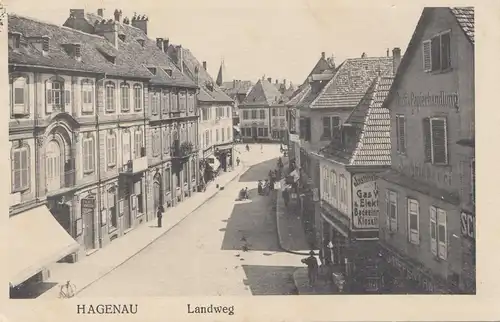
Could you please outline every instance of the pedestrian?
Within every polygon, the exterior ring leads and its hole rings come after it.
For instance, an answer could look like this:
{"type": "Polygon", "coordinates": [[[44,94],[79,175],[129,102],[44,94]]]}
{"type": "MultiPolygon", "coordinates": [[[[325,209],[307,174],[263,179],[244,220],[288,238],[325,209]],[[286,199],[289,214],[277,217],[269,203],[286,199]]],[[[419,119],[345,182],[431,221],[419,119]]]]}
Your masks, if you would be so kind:
{"type": "Polygon", "coordinates": [[[158,206],[157,211],[158,227],[161,228],[162,226],[162,219],[164,210],[163,206],[159,205],[161,206],[158,206]]]}
{"type": "Polygon", "coordinates": [[[313,250],[311,250],[309,254],[310,256],[306,258],[301,260],[301,262],[307,265],[308,271],[308,276],[310,287],[312,287],[315,285],[318,273],[318,263],[317,259],[313,250]]]}
{"type": "Polygon", "coordinates": [[[263,145],[262,144],[260,145],[261,153],[263,153],[263,145]]]}
{"type": "Polygon", "coordinates": [[[264,193],[266,196],[269,195],[269,187],[270,189],[269,185],[270,187],[269,180],[267,179],[265,179],[264,188],[264,193]]]}
{"type": "Polygon", "coordinates": [[[238,156],[236,160],[237,166],[239,166],[240,162],[240,160],[238,156]]]}
{"type": "Polygon", "coordinates": [[[249,152],[250,148],[248,144],[246,144],[246,151],[249,152]]]}
{"type": "Polygon", "coordinates": [[[282,192],[283,199],[284,201],[285,207],[288,207],[289,199],[289,193],[288,188],[284,188],[282,192]]]}
{"type": "Polygon", "coordinates": [[[257,186],[258,190],[258,194],[261,195],[263,194],[263,189],[262,182],[260,179],[258,182],[258,188],[257,186]]]}

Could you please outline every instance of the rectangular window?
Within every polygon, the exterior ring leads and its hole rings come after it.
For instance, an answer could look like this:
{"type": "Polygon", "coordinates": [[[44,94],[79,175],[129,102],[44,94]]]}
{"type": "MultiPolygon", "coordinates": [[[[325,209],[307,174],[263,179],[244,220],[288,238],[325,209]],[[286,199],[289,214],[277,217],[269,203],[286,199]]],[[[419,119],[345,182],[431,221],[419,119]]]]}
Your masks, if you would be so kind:
{"type": "Polygon", "coordinates": [[[166,168],[165,171],[165,192],[171,192],[171,173],[170,168],[166,168]]]}
{"type": "Polygon", "coordinates": [[[257,119],[257,110],[252,110],[251,113],[251,119],[257,119]]]}
{"type": "Polygon", "coordinates": [[[136,159],[144,156],[141,154],[143,145],[143,138],[142,131],[139,130],[134,133],[134,154],[136,159]]]}
{"type": "Polygon", "coordinates": [[[422,43],[423,59],[423,68],[425,72],[429,72],[444,71],[448,70],[451,66],[451,33],[448,31],[435,36],[428,40],[426,40],[422,43]]]}
{"type": "Polygon", "coordinates": [[[249,119],[249,115],[247,114],[249,114],[247,110],[244,110],[243,113],[243,119],[246,120],[244,119],[249,119]]]}
{"type": "Polygon", "coordinates": [[[94,141],[92,138],[88,138],[83,140],[83,169],[84,173],[89,173],[94,171],[95,154],[94,145],[94,141]]]}
{"type": "Polygon", "coordinates": [[[406,154],[406,127],[405,116],[401,115],[396,115],[396,126],[397,146],[397,151],[402,154],[406,154]]]}
{"type": "Polygon", "coordinates": [[[408,211],[408,234],[409,242],[413,244],[418,245],[419,243],[419,202],[416,200],[412,199],[408,199],[408,205],[407,203],[408,211]]]}
{"type": "Polygon", "coordinates": [[[127,84],[123,84],[120,88],[121,92],[121,108],[123,112],[127,112],[130,111],[130,94],[129,87],[127,84]]]}
{"type": "Polygon", "coordinates": [[[221,129],[221,142],[225,142],[225,133],[224,129],[221,129]]]}
{"type": "Polygon", "coordinates": [[[178,97],[177,93],[173,92],[171,94],[171,110],[177,112],[178,110],[178,97]]]}
{"type": "Polygon", "coordinates": [[[397,231],[397,193],[392,191],[387,191],[386,194],[386,212],[387,220],[386,224],[387,226],[389,231],[397,231]]]}
{"type": "Polygon", "coordinates": [[[163,92],[162,95],[162,101],[163,99],[162,106],[162,113],[165,114],[169,113],[170,109],[170,97],[169,92],[163,92]]]}
{"type": "Polygon", "coordinates": [[[107,112],[114,112],[115,110],[115,88],[114,84],[110,83],[107,83],[105,87],[105,108],[107,112]]]}
{"type": "Polygon", "coordinates": [[[265,111],[264,110],[260,110],[260,119],[265,119],[265,111]]]}
{"type": "Polygon", "coordinates": [[[218,144],[219,140],[219,129],[216,129],[216,141],[218,144]]]}
{"type": "Polygon", "coordinates": [[[179,92],[179,110],[182,111],[186,111],[186,94],[185,92],[181,92],[180,94],[179,92]]]}
{"type": "Polygon", "coordinates": [[[106,144],[107,150],[106,157],[108,166],[111,167],[116,165],[116,150],[117,152],[116,145],[116,135],[112,134],[107,136],[107,146],[106,144]]]}
{"type": "Polygon", "coordinates": [[[428,118],[424,118],[422,123],[423,129],[424,150],[424,162],[432,162],[432,147],[431,136],[430,119],[428,118]]]}
{"type": "Polygon", "coordinates": [[[431,206],[430,209],[430,239],[431,251],[433,255],[437,256],[437,212],[436,208],[431,206]]]}
{"type": "Polygon", "coordinates": [[[11,161],[12,163],[11,167],[12,175],[12,192],[16,192],[25,190],[29,188],[29,161],[29,151],[27,147],[21,147],[23,148],[14,149],[12,153],[12,157],[11,161]]]}
{"type": "Polygon", "coordinates": [[[152,115],[158,115],[159,113],[159,100],[158,93],[154,92],[152,92],[150,96],[151,102],[150,101],[151,111],[152,115]]]}
{"type": "Polygon", "coordinates": [[[230,107],[227,107],[226,109],[227,117],[230,118],[231,116],[231,114],[230,107]]]}
{"type": "Polygon", "coordinates": [[[448,162],[447,158],[448,154],[447,147],[447,126],[445,118],[430,118],[430,128],[431,146],[432,144],[431,153],[431,159],[433,164],[447,164],[448,162]]]}
{"type": "MultiPolygon", "coordinates": [[[[126,164],[129,160],[132,160],[131,151],[131,135],[129,131],[127,130],[122,133],[122,147],[121,152],[122,150],[122,155],[123,161],[122,159],[122,164],[126,164]]],[[[114,153],[117,154],[116,149],[114,149],[114,153]]]]}
{"type": "Polygon", "coordinates": [[[272,116],[277,116],[277,113],[276,108],[272,108],[272,116]]]}
{"type": "Polygon", "coordinates": [[[141,111],[142,109],[142,86],[138,85],[134,85],[134,110],[137,111],[141,111]]]}
{"type": "Polygon", "coordinates": [[[268,128],[263,128],[263,137],[268,137],[269,135],[268,130],[269,132],[268,128]]]}
{"type": "Polygon", "coordinates": [[[205,133],[205,147],[209,146],[210,145],[210,141],[209,132],[208,129],[205,133]]]}
{"type": "Polygon", "coordinates": [[[82,112],[85,113],[92,113],[93,111],[93,89],[92,84],[82,84],[81,92],[82,96],[82,112]]]}
{"type": "Polygon", "coordinates": [[[443,260],[447,260],[447,230],[446,213],[447,212],[442,209],[437,208],[437,219],[438,229],[437,233],[438,241],[438,257],[443,260]]]}
{"type": "Polygon", "coordinates": [[[228,141],[231,141],[231,131],[229,126],[227,129],[227,137],[228,141]]]}
{"type": "Polygon", "coordinates": [[[21,115],[23,116],[29,114],[28,101],[29,97],[28,96],[28,81],[26,77],[20,77],[13,79],[12,83],[10,100],[12,107],[12,115],[21,115]]]}
{"type": "Polygon", "coordinates": [[[327,116],[322,118],[323,122],[323,131],[322,138],[326,139],[330,139],[332,136],[331,121],[330,117],[327,116]]]}

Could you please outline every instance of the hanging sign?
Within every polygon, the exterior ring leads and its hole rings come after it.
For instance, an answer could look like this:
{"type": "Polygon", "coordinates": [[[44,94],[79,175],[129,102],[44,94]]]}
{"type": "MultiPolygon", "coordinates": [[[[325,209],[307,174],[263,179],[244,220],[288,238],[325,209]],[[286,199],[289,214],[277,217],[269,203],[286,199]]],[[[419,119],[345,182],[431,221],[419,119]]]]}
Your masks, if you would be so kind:
{"type": "Polygon", "coordinates": [[[355,174],[353,177],[353,204],[352,221],[354,228],[363,229],[378,229],[379,209],[378,196],[377,177],[372,174],[355,174]]]}

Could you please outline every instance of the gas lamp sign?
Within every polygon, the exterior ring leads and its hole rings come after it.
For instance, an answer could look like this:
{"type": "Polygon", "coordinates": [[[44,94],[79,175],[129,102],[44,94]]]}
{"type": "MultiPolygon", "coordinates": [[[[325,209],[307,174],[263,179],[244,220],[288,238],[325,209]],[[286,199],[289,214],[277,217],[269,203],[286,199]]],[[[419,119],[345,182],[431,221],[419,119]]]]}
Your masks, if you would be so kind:
{"type": "Polygon", "coordinates": [[[377,179],[376,175],[370,174],[357,174],[353,176],[352,184],[353,186],[353,202],[352,221],[354,229],[378,229],[379,225],[378,223],[379,217],[379,209],[377,179]]]}

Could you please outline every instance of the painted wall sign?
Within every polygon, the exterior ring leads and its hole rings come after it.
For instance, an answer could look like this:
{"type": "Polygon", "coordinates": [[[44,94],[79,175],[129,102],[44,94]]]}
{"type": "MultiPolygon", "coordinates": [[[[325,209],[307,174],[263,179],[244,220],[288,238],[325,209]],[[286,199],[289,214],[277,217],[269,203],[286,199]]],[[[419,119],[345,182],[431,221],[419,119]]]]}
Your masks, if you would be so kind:
{"type": "Polygon", "coordinates": [[[474,215],[470,213],[462,212],[461,215],[461,227],[462,235],[469,238],[474,239],[475,239],[475,217],[474,215]]]}
{"type": "Polygon", "coordinates": [[[417,270],[413,269],[408,266],[402,261],[393,255],[388,254],[387,258],[387,262],[395,268],[402,273],[403,277],[407,278],[408,280],[412,280],[417,282],[419,286],[429,293],[435,292],[436,288],[432,280],[417,270]]]}
{"type": "Polygon", "coordinates": [[[403,172],[414,178],[422,179],[426,181],[433,181],[443,185],[449,186],[453,186],[453,179],[451,171],[434,166],[431,164],[421,163],[412,161],[403,163],[400,159],[400,164],[398,165],[399,171],[403,172]]]}
{"type": "Polygon", "coordinates": [[[379,209],[378,196],[377,177],[372,174],[355,174],[353,177],[353,209],[352,214],[353,216],[352,221],[354,228],[363,229],[378,229],[379,209]]]}
{"type": "Polygon", "coordinates": [[[396,97],[398,105],[404,107],[408,106],[411,107],[443,107],[458,108],[458,103],[459,98],[458,93],[454,92],[448,93],[450,92],[440,91],[439,93],[421,92],[417,93],[413,92],[397,93],[397,97],[396,97]]]}

